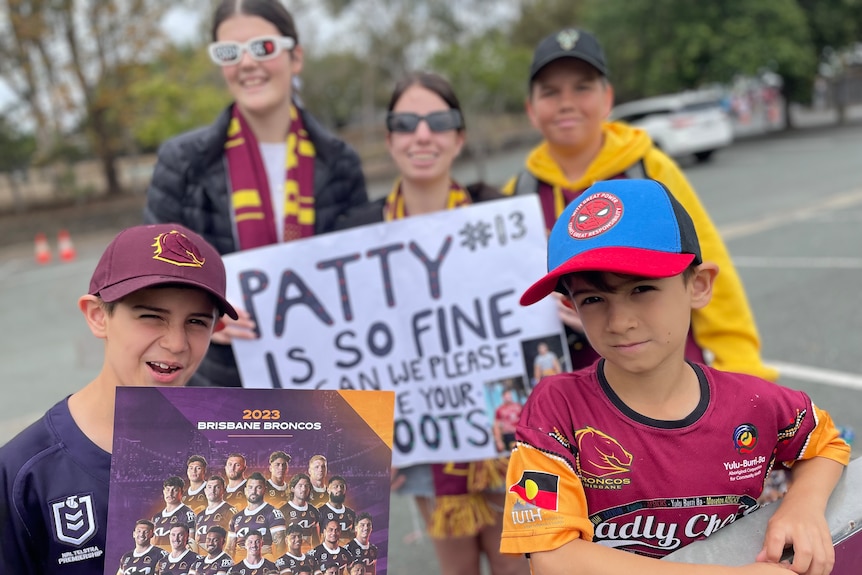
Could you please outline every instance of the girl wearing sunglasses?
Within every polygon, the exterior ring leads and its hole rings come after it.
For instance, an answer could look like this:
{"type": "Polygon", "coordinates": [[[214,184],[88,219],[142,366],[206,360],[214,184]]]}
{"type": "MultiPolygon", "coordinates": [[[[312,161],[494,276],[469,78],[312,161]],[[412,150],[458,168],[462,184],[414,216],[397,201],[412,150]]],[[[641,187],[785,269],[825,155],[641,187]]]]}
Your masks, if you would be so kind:
{"type": "MultiPolygon", "coordinates": [[[[333,231],[336,220],[349,208],[367,202],[366,188],[359,158],[352,148],[326,131],[299,103],[293,89],[303,66],[303,52],[292,16],[278,0],[223,0],[215,11],[209,55],[221,71],[233,103],[209,126],[179,136],[162,144],[148,192],[144,218],[147,223],[176,222],[198,232],[224,254],[333,231]]],[[[225,320],[226,327],[220,331],[190,385],[228,387],[241,386],[231,344],[233,338],[253,339],[255,326],[245,311],[238,308],[239,320],[225,320]]]]}
{"type": "MultiPolygon", "coordinates": [[[[465,123],[459,102],[450,83],[438,74],[420,72],[409,75],[396,85],[388,106],[386,145],[399,173],[388,196],[352,210],[337,225],[341,229],[455,208],[502,197],[495,188],[479,183],[464,187],[452,179],[451,169],[465,142],[465,123]]],[[[488,477],[496,474],[482,472],[482,466],[501,466],[505,476],[505,464],[501,459],[458,464],[453,475],[453,464],[416,465],[399,470],[393,481],[393,487],[401,494],[415,497],[433,541],[441,572],[447,575],[479,575],[482,553],[486,554],[493,575],[527,575],[530,569],[524,557],[506,556],[499,553],[504,495],[502,485],[468,484],[464,477],[488,477]]]]}

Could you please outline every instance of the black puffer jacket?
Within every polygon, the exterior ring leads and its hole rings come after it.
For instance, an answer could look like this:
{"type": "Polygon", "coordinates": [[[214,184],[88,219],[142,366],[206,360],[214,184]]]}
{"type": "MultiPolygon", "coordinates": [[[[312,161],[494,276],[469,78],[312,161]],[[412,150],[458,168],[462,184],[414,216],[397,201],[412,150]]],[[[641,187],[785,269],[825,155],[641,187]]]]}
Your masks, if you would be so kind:
{"type": "MultiPolygon", "coordinates": [[[[179,223],[200,234],[223,255],[237,251],[233,230],[228,179],[223,151],[231,112],[229,106],[212,125],[182,134],[164,143],[160,148],[151,183],[148,189],[144,217],[144,223],[179,223]]],[[[315,217],[315,235],[333,231],[337,219],[350,208],[367,203],[366,187],[359,157],[351,147],[328,132],[309,114],[300,109],[303,123],[316,150],[314,173],[315,217]]],[[[240,382],[231,346],[213,344],[189,386],[238,387],[240,382]]]]}

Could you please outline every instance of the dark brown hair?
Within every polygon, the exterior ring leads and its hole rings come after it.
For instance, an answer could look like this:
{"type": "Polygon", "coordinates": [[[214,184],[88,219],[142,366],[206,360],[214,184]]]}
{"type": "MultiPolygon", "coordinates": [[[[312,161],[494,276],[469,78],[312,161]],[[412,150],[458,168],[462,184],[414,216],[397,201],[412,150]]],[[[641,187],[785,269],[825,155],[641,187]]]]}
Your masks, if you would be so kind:
{"type": "Polygon", "coordinates": [[[226,20],[235,15],[240,14],[259,17],[273,24],[283,36],[292,37],[299,45],[299,39],[293,17],[279,0],[222,0],[215,12],[211,31],[212,41],[216,41],[218,27],[226,20]]]}
{"type": "Polygon", "coordinates": [[[450,108],[459,111],[462,117],[462,126],[458,131],[464,131],[466,125],[463,119],[463,112],[459,101],[450,82],[441,75],[431,72],[420,71],[409,74],[403,78],[396,84],[390,99],[387,111],[391,112],[405,91],[416,84],[434,93],[444,100],[450,108]]]}
{"type": "MultiPolygon", "coordinates": [[[[564,290],[563,292],[571,297],[569,289],[569,281],[573,276],[577,276],[585,282],[597,290],[607,292],[612,291],[609,278],[615,275],[627,275],[625,274],[615,274],[611,272],[593,271],[586,271],[567,274],[560,278],[558,286],[564,290]]],[[[683,282],[687,284],[696,273],[699,264],[692,262],[685,270],[678,275],[682,277],[683,282]]],[[[645,281],[654,278],[637,278],[645,281]]]]}

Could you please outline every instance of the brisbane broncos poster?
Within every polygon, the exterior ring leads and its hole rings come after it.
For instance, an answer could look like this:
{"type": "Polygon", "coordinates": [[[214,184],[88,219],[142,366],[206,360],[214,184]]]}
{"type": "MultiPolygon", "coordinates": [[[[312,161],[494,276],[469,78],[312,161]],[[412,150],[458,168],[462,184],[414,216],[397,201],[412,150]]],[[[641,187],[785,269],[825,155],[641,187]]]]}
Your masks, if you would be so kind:
{"type": "Polygon", "coordinates": [[[105,575],[200,574],[238,573],[247,575],[336,573],[354,575],[386,575],[389,531],[389,491],[395,393],[384,391],[326,391],[206,388],[121,388],[117,390],[109,504],[105,575]]]}

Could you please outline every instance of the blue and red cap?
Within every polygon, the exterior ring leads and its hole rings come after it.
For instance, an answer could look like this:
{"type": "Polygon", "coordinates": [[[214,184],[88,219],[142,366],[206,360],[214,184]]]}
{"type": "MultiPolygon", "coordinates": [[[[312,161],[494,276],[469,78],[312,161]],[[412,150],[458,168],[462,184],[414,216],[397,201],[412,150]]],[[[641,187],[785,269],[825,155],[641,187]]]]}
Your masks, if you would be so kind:
{"type": "Polygon", "coordinates": [[[176,224],[135,225],[122,231],[111,241],[100,259],[92,276],[88,293],[99,296],[105,302],[115,302],[140,289],[168,284],[190,286],[204,290],[214,298],[221,313],[237,320],[238,315],[226,298],[226,271],[220,255],[215,248],[194,232],[176,224]]]}
{"type": "Polygon", "coordinates": [[[598,182],[587,189],[567,206],[553,226],[548,241],[548,273],[524,292],[520,299],[521,305],[530,305],[542,299],[554,291],[561,291],[559,279],[568,274],[580,272],[605,272],[649,278],[662,278],[678,275],[693,263],[698,264],[702,262],[698,239],[690,216],[664,185],[654,180],[638,179],[619,179],[598,182]]]}

